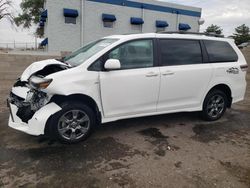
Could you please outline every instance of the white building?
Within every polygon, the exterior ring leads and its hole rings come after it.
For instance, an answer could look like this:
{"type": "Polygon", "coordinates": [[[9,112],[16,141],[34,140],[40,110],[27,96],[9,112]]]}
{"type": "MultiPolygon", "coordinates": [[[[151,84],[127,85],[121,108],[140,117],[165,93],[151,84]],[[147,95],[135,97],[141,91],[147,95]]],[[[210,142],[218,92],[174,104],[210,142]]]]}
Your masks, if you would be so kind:
{"type": "Polygon", "coordinates": [[[199,21],[201,14],[201,8],[187,6],[152,0],[69,0],[46,0],[44,7],[44,11],[41,16],[40,26],[45,28],[45,40],[41,43],[51,52],[72,51],[89,42],[108,35],[132,33],[165,31],[187,30],[198,33],[199,29],[198,19],[199,21]]]}

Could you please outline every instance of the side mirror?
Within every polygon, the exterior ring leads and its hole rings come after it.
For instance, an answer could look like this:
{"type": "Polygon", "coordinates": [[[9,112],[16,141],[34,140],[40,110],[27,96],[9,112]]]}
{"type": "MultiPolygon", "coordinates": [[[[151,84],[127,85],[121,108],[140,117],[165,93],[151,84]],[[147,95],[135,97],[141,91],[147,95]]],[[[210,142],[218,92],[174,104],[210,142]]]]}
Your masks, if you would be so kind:
{"type": "Polygon", "coordinates": [[[104,67],[106,70],[117,70],[121,68],[121,65],[119,60],[117,59],[109,59],[105,62],[104,67]]]}

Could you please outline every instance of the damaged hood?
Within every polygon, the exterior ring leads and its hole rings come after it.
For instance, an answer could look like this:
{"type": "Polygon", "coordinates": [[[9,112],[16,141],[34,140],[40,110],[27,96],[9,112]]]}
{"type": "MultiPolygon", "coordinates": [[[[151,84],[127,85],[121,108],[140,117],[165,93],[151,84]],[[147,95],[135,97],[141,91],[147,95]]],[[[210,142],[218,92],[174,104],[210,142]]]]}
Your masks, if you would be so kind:
{"type": "Polygon", "coordinates": [[[59,65],[64,66],[66,67],[67,65],[57,60],[53,59],[49,59],[47,60],[46,60],[35,62],[28,66],[25,70],[21,76],[21,81],[25,81],[27,82],[30,77],[30,76],[39,71],[40,71],[46,67],[52,65],[59,65]]]}

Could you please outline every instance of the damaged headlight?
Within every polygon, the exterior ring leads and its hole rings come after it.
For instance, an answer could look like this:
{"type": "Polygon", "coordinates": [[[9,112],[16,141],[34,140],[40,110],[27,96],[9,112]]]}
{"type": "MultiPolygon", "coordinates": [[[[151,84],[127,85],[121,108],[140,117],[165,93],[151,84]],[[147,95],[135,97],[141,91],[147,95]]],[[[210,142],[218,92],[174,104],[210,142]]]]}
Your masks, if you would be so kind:
{"type": "Polygon", "coordinates": [[[52,81],[54,79],[50,79],[36,76],[32,76],[29,80],[29,84],[32,88],[37,89],[44,89],[48,87],[52,81]]]}

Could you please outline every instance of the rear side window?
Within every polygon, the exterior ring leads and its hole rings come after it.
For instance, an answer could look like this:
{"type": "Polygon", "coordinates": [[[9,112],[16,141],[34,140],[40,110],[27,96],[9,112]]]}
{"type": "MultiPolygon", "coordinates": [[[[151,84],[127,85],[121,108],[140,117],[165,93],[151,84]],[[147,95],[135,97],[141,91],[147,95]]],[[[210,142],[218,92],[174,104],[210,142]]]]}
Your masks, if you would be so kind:
{"type": "Polygon", "coordinates": [[[238,57],[236,53],[228,42],[220,41],[205,40],[204,42],[208,53],[210,63],[211,62],[234,62],[238,60],[238,57]]]}
{"type": "Polygon", "coordinates": [[[181,65],[198,64],[202,63],[202,56],[200,42],[197,40],[191,40],[171,39],[161,39],[160,42],[160,49],[161,63],[163,66],[172,65],[181,65]]]}

